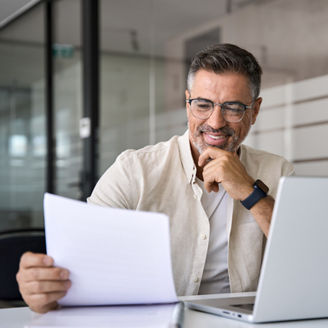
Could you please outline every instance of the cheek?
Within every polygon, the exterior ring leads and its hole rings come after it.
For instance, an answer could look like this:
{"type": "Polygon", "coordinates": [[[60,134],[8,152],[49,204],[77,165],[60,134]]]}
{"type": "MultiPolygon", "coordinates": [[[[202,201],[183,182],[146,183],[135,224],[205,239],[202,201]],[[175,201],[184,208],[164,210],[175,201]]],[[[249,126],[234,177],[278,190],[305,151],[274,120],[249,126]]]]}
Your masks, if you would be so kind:
{"type": "Polygon", "coordinates": [[[198,127],[200,126],[199,122],[189,113],[191,112],[187,112],[188,122],[188,126],[189,130],[193,133],[192,134],[196,132],[198,127]]]}
{"type": "Polygon", "coordinates": [[[228,123],[228,125],[227,126],[234,131],[234,134],[231,138],[236,141],[243,139],[244,139],[245,135],[247,135],[247,126],[244,124],[236,124],[228,123]]]}
{"type": "Polygon", "coordinates": [[[187,116],[188,128],[191,129],[192,123],[192,118],[189,110],[188,109],[186,110],[187,116]]]}
{"type": "Polygon", "coordinates": [[[240,139],[244,139],[247,135],[249,131],[250,127],[250,124],[243,124],[239,127],[238,132],[239,133],[236,133],[240,139]]]}
{"type": "Polygon", "coordinates": [[[252,115],[245,115],[245,116],[238,126],[234,127],[233,127],[235,131],[236,135],[238,135],[239,138],[244,139],[247,135],[249,131],[252,124],[252,115]]]}

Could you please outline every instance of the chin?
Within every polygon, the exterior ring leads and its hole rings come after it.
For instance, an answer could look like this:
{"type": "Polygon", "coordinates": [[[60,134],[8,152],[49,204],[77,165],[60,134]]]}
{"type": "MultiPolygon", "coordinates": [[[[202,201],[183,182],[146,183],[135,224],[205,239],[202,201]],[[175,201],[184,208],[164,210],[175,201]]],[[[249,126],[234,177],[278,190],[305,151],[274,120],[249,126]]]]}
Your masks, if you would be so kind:
{"type": "Polygon", "coordinates": [[[231,151],[229,145],[225,145],[217,146],[209,145],[205,143],[201,143],[194,141],[193,140],[193,144],[194,146],[197,150],[199,154],[202,154],[208,147],[212,147],[224,150],[231,151]]]}
{"type": "Polygon", "coordinates": [[[199,154],[202,154],[208,147],[212,147],[220,149],[231,152],[235,152],[238,148],[238,144],[235,143],[234,140],[231,140],[231,141],[219,146],[211,145],[210,145],[206,143],[202,140],[193,140],[192,142],[195,148],[198,150],[199,154]]]}

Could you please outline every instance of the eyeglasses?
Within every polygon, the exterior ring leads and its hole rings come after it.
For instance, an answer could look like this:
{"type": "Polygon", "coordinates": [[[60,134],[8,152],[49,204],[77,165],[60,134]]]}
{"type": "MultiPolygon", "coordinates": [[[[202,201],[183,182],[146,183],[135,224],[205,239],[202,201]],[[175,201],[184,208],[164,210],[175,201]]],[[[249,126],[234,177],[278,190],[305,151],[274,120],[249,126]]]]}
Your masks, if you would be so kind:
{"type": "Polygon", "coordinates": [[[195,98],[193,99],[186,99],[186,103],[190,104],[190,109],[193,116],[199,119],[205,120],[209,118],[212,114],[216,105],[220,106],[222,116],[223,116],[224,120],[231,123],[235,123],[239,122],[243,119],[246,109],[252,108],[252,105],[246,105],[237,101],[227,102],[221,103],[215,103],[211,100],[199,98],[195,98]]]}

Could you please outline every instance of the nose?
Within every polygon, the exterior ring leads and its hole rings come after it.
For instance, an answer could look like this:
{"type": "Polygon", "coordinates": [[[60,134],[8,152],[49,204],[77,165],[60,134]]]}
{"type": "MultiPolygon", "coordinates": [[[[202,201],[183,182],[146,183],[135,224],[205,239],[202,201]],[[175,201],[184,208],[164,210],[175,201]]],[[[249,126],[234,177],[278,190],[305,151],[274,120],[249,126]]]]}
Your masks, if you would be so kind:
{"type": "Polygon", "coordinates": [[[226,125],[226,121],[224,119],[222,114],[220,105],[216,104],[215,103],[214,109],[211,115],[207,120],[206,123],[214,129],[217,129],[221,128],[226,125]]]}

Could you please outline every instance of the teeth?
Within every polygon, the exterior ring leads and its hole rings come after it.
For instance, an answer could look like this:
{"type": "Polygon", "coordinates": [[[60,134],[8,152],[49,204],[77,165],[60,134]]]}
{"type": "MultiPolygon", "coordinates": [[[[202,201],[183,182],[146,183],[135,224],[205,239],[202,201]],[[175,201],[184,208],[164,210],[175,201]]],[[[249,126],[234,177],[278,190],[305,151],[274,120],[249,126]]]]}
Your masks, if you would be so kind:
{"type": "Polygon", "coordinates": [[[216,136],[208,134],[209,137],[215,140],[217,140],[225,137],[221,136],[216,136]]]}

